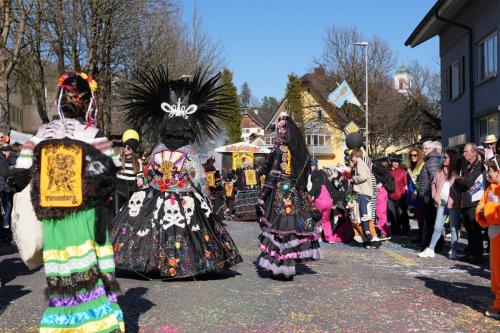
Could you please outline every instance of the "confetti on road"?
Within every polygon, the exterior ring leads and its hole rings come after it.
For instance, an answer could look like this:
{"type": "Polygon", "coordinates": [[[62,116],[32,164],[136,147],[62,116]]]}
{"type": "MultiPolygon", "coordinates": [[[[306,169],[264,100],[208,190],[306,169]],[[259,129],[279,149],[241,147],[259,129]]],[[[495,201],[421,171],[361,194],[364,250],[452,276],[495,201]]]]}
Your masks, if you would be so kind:
{"type": "MultiPolygon", "coordinates": [[[[450,260],[440,255],[433,259],[424,260],[417,257],[414,250],[395,243],[385,242],[381,249],[367,249],[341,244],[329,244],[321,247],[325,259],[297,267],[300,274],[291,281],[279,281],[259,276],[254,263],[258,254],[257,245],[258,226],[254,223],[230,223],[228,227],[244,258],[244,262],[234,268],[227,274],[214,274],[191,281],[147,281],[130,278],[119,278],[123,292],[119,298],[124,314],[128,332],[152,333],[233,332],[281,333],[350,332],[472,332],[491,333],[500,331],[500,323],[482,315],[492,302],[488,268],[450,260]]],[[[37,332],[39,319],[46,305],[43,295],[45,279],[42,271],[29,272],[19,261],[16,254],[0,256],[1,272],[9,271],[7,284],[0,290],[0,333],[37,332]]]]}

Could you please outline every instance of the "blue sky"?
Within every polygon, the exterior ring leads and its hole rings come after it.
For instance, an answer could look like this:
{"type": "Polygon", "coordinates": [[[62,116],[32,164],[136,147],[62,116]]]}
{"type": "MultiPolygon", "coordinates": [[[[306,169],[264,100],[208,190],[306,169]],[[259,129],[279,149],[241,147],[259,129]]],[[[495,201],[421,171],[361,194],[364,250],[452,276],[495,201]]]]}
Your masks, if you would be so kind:
{"type": "Polygon", "coordinates": [[[404,42],[416,26],[436,1],[432,0],[353,0],[346,1],[330,0],[183,0],[184,8],[183,16],[185,21],[189,21],[195,4],[203,21],[203,27],[210,36],[223,44],[227,67],[233,71],[235,84],[239,90],[243,82],[248,82],[253,95],[260,99],[264,96],[273,96],[280,99],[284,96],[288,73],[304,74],[314,67],[313,60],[321,55],[324,43],[323,39],[327,26],[336,25],[349,27],[354,26],[366,37],[377,35],[388,42],[398,58],[398,63],[408,63],[414,59],[437,70],[439,58],[438,39],[435,38],[413,49],[405,46],[404,42]]]}

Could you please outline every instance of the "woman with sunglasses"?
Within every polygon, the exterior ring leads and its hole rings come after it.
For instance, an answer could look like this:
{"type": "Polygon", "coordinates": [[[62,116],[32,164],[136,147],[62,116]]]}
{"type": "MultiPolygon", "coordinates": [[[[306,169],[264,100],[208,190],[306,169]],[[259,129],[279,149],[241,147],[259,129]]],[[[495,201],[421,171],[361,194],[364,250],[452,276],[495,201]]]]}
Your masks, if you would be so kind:
{"type": "Polygon", "coordinates": [[[120,155],[121,166],[117,173],[117,177],[115,186],[115,190],[113,199],[114,203],[114,212],[116,216],[122,207],[127,203],[137,188],[141,188],[144,184],[142,169],[142,161],[141,156],[137,154],[140,139],[139,135],[135,130],[129,129],[124,132],[122,136],[123,145],[123,149],[120,155]]]}
{"type": "Polygon", "coordinates": [[[408,153],[409,158],[408,169],[408,206],[413,209],[418,225],[418,238],[415,243],[420,244],[422,241],[424,222],[424,215],[423,200],[417,198],[418,183],[417,179],[425,163],[424,158],[424,152],[417,147],[415,147],[410,149],[408,153]]]}
{"type": "MultiPolygon", "coordinates": [[[[431,185],[432,197],[437,210],[433,234],[429,245],[425,250],[418,254],[418,256],[423,258],[430,257],[435,257],[435,248],[442,235],[445,220],[450,214],[450,209],[454,203],[450,200],[450,194],[453,183],[458,174],[456,166],[460,158],[457,152],[453,150],[448,150],[445,155],[442,166],[436,173],[431,185]]],[[[452,244],[455,240],[455,249],[452,245],[452,250],[456,250],[456,245],[457,241],[455,232],[455,239],[452,239],[452,244]]]]}

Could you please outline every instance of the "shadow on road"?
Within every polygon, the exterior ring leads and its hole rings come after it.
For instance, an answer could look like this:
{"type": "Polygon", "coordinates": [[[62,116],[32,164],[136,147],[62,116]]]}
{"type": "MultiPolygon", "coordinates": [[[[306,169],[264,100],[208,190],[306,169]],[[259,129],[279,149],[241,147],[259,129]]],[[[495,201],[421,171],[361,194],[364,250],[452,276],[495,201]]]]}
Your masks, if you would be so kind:
{"type": "Polygon", "coordinates": [[[10,244],[0,243],[0,256],[3,256],[13,254],[18,252],[17,246],[13,244],[10,244]]]}
{"type": "Polygon", "coordinates": [[[489,304],[493,299],[493,296],[489,287],[480,286],[462,282],[451,282],[443,281],[427,277],[419,276],[416,278],[425,282],[425,286],[433,291],[435,295],[458,304],[463,304],[477,311],[482,312],[488,308],[489,304]]]}
{"type": "Polygon", "coordinates": [[[241,275],[242,274],[234,270],[228,269],[225,270],[215,271],[193,277],[188,277],[179,279],[175,279],[177,280],[184,281],[182,280],[189,281],[200,281],[221,280],[231,278],[241,275]]]}
{"type": "Polygon", "coordinates": [[[304,275],[317,274],[317,273],[306,265],[304,264],[297,264],[296,267],[296,271],[297,275],[304,275]]]}
{"type": "MultiPolygon", "coordinates": [[[[259,266],[257,261],[254,261],[253,263],[256,269],[257,273],[260,278],[267,278],[282,281],[293,281],[293,277],[288,278],[284,278],[284,276],[280,275],[274,275],[269,271],[264,269],[259,266]]],[[[297,264],[296,267],[296,275],[302,275],[317,274],[317,273],[306,265],[304,264],[297,264]]]]}
{"type": "Polygon", "coordinates": [[[144,297],[148,290],[147,288],[143,287],[135,287],[127,290],[125,294],[118,297],[118,302],[124,314],[124,320],[126,327],[126,332],[139,332],[139,322],[140,316],[156,305],[152,302],[144,297]]]}
{"type": "Polygon", "coordinates": [[[168,278],[162,278],[159,274],[155,275],[150,275],[146,276],[138,273],[125,271],[117,271],[117,275],[119,278],[123,278],[139,280],[148,281],[152,280],[165,281],[201,281],[220,280],[230,278],[240,275],[242,275],[238,272],[230,269],[225,269],[227,270],[214,271],[192,277],[168,278]]]}
{"type": "Polygon", "coordinates": [[[8,305],[13,301],[23,296],[32,292],[31,290],[27,290],[23,289],[26,287],[19,285],[11,285],[7,286],[3,286],[0,290],[0,315],[4,312],[8,305]]]}
{"type": "Polygon", "coordinates": [[[486,268],[488,267],[482,266],[478,267],[469,265],[457,264],[450,268],[454,269],[463,270],[468,272],[471,276],[475,276],[484,278],[488,280],[490,280],[490,270],[486,268]]]}
{"type": "Polygon", "coordinates": [[[41,267],[37,269],[33,270],[29,270],[25,264],[23,263],[21,259],[17,257],[9,258],[3,260],[0,264],[0,280],[2,286],[15,279],[17,276],[34,274],[39,271],[41,267]]]}

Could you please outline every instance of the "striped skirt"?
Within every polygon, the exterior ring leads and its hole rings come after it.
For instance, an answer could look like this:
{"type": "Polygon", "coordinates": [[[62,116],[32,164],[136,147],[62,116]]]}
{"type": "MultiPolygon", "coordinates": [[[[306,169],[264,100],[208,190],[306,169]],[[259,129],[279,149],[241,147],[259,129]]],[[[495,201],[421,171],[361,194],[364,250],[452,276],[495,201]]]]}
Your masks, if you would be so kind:
{"type": "Polygon", "coordinates": [[[89,209],[65,217],[61,219],[46,219],[42,221],[44,244],[43,259],[48,286],[49,306],[41,317],[40,328],[40,333],[107,332],[125,332],[122,312],[117,302],[116,292],[119,288],[115,279],[113,249],[108,238],[103,246],[99,246],[94,240],[95,213],[94,209],[89,209]]]}

